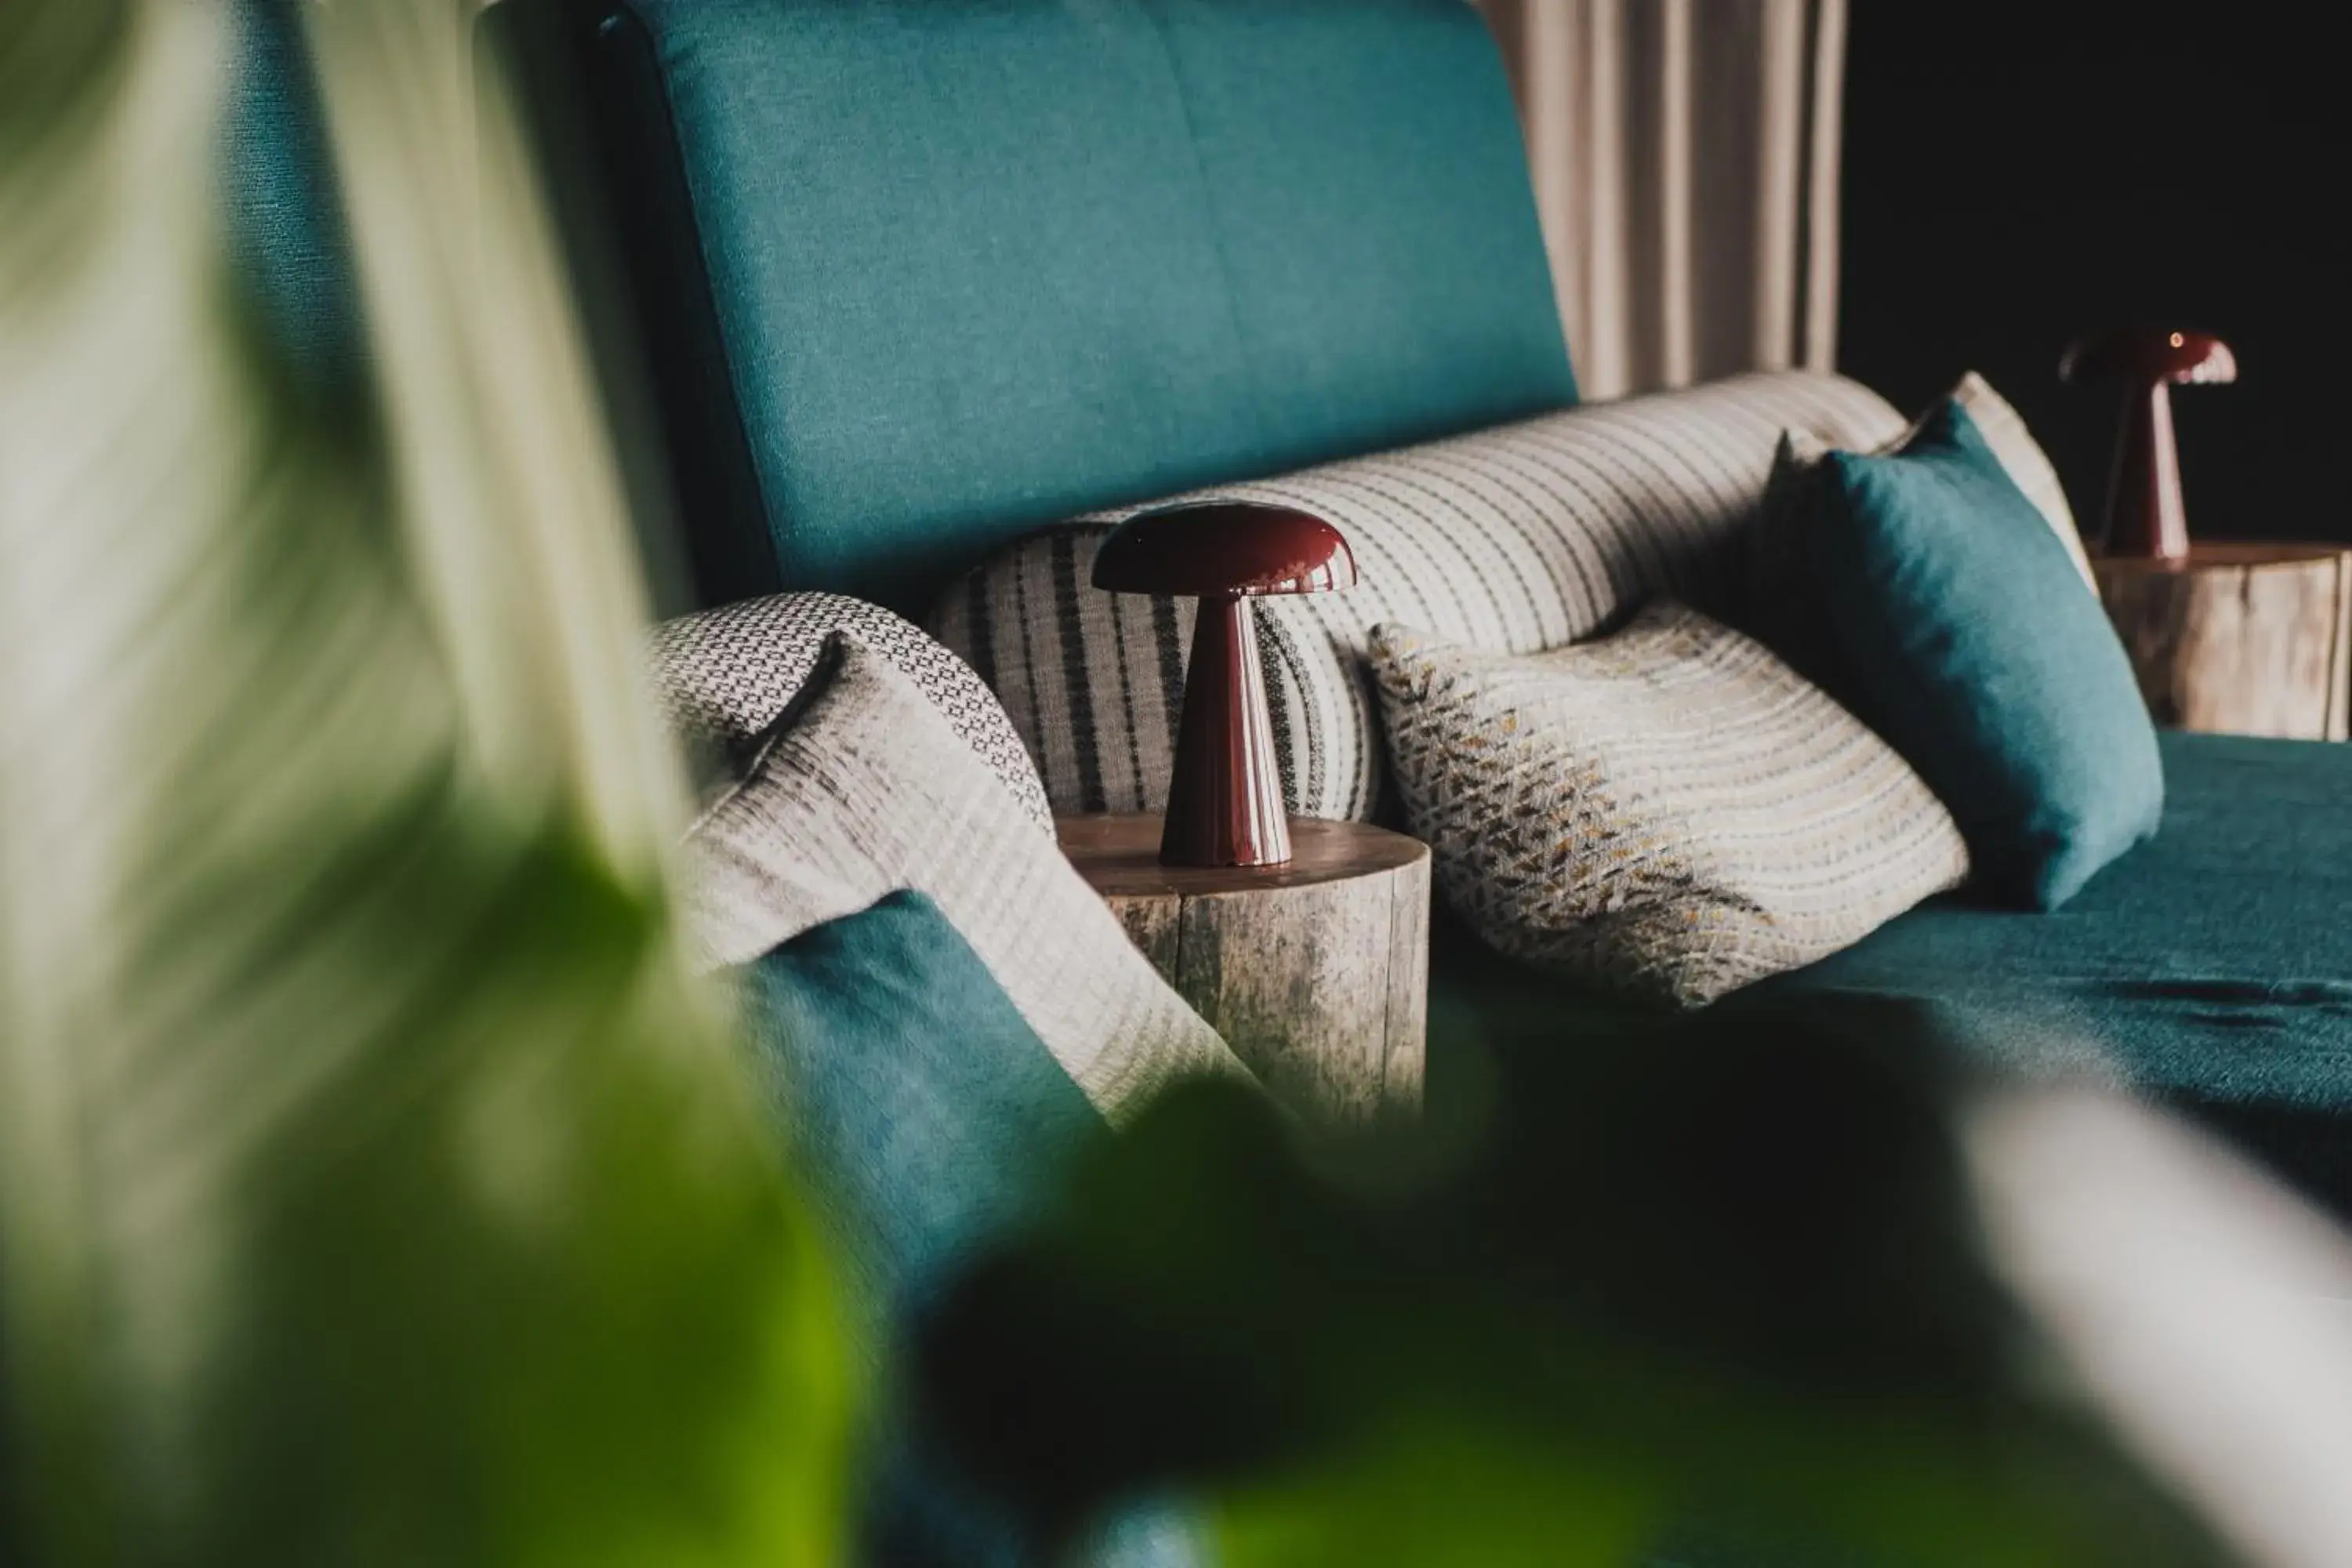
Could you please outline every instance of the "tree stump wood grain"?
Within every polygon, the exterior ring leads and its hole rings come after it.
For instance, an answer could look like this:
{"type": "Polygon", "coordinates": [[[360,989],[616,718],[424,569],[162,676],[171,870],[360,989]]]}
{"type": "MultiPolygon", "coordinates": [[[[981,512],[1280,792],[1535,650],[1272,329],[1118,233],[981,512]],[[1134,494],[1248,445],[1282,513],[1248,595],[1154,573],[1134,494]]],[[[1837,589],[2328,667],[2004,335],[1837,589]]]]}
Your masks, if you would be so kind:
{"type": "Polygon", "coordinates": [[[2094,563],[2103,602],[2128,653],[2152,716],[2162,726],[2213,732],[2343,741],[2352,727],[2352,551],[2326,544],[2215,543],[2197,544],[2184,561],[2102,557],[2094,563]]]}
{"type": "Polygon", "coordinates": [[[1275,868],[1176,868],[1158,863],[1161,819],[1154,813],[1058,817],[1061,846],[1160,973],[1229,1043],[1276,1098],[1297,1109],[1360,1124],[1419,1115],[1425,1068],[1430,860],[1427,847],[1413,838],[1362,824],[1291,818],[1294,858],[1275,868]]]}

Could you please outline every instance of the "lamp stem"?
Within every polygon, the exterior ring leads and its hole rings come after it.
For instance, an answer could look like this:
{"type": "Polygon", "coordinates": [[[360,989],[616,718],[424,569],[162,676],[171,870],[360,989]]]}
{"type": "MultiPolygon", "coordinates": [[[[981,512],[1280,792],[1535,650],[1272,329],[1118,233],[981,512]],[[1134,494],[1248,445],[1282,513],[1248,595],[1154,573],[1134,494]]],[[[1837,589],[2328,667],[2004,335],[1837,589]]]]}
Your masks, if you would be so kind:
{"type": "Polygon", "coordinates": [[[2110,488],[2105,554],[2145,559],[2179,560],[2189,552],[2168,384],[2158,380],[2128,388],[2110,488]]]}
{"type": "Polygon", "coordinates": [[[1168,865],[1206,867],[1275,865],[1288,861],[1292,853],[1250,600],[1244,595],[1217,595],[1200,598],[1160,858],[1168,865]]]}

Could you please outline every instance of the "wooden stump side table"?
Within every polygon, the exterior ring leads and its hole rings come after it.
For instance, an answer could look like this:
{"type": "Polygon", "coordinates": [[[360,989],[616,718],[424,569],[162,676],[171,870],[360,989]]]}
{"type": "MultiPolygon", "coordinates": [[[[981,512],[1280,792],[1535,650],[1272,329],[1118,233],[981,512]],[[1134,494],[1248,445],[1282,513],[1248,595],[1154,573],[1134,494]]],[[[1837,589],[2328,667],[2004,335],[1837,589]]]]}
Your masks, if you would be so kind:
{"type": "Polygon", "coordinates": [[[2352,551],[2327,543],[2198,543],[2185,559],[2095,558],[2093,563],[2103,603],[2130,657],[2140,688],[2158,725],[2187,730],[2340,742],[2347,738],[2348,677],[2352,677],[2352,551]]]}
{"type": "Polygon", "coordinates": [[[1414,838],[1362,824],[1290,818],[1294,858],[1277,866],[1221,868],[1174,868],[1158,862],[1162,821],[1155,813],[1057,817],[1063,851],[1121,921],[1131,938],[1172,987],[1223,1037],[1276,1099],[1299,1110],[1360,1124],[1419,1115],[1425,1067],[1430,856],[1414,838]]]}

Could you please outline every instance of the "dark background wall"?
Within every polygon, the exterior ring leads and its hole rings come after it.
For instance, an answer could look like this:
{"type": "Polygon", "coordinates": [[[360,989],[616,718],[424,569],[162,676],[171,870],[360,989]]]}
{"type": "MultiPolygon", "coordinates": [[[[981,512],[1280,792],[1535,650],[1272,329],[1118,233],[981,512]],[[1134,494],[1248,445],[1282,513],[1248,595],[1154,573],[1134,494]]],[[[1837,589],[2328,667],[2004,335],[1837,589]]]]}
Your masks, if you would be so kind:
{"type": "Polygon", "coordinates": [[[2054,370],[2065,342],[2084,331],[2131,321],[2217,331],[2238,353],[2236,385],[2176,389],[2174,402],[2190,531],[2204,537],[2352,538],[2352,489],[2340,479],[2347,431],[2346,300],[2352,272],[2347,78],[2324,7],[2255,0],[2204,0],[2195,6],[2094,0],[1978,0],[1965,5],[1853,0],[1846,92],[1840,367],[1914,412],[1971,367],[2018,406],[2053,458],[2086,533],[2100,526],[2118,405],[2105,389],[2062,385],[2054,370]]]}

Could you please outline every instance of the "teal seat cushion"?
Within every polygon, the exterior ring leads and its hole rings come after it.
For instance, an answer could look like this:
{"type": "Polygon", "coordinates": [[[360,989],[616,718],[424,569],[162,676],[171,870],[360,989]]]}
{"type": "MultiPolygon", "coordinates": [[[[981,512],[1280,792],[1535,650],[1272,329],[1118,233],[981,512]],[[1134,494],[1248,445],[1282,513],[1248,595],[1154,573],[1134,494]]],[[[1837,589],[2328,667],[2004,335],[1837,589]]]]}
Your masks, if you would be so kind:
{"type": "Polygon", "coordinates": [[[1556,408],[1575,399],[1507,80],[1483,22],[1459,0],[600,0],[584,53],[630,242],[705,596],[731,598],[777,586],[843,590],[919,616],[947,579],[1020,531],[1089,509],[1265,473],[1556,408]]]}
{"type": "Polygon", "coordinates": [[[2052,914],[1990,910],[1952,898],[1925,904],[1843,953],[1759,987],[1825,998],[1859,994],[1939,1000],[1979,1021],[1973,1034],[1988,1055],[2028,1066],[2045,1061],[2053,1041],[2087,1043],[2084,1063],[2234,1133],[2352,1216],[2352,746],[2167,732],[2159,740],[2169,790],[2161,831],[2052,914]]]}
{"type": "Polygon", "coordinates": [[[1969,845],[1977,890],[1999,901],[2045,911],[2063,904],[2097,871],[2157,830],[2165,785],[2154,730],[2120,642],[2053,531],[2005,471],[1965,411],[1947,398],[1899,452],[1880,457],[1834,451],[1824,458],[1802,539],[1839,650],[1833,692],[1901,752],[1948,807],[1969,845]]]}
{"type": "MultiPolygon", "coordinates": [[[[1889,998],[1929,1004],[1988,1061],[2021,1070],[2088,1069],[2227,1134],[2311,1194],[2352,1220],[2352,746],[2167,732],[2158,739],[2169,786],[2161,831],[2052,913],[1990,909],[1959,894],[1928,901],[1843,953],[1726,998],[1717,1010],[1797,999],[1807,1011],[1866,1009],[1889,998]]],[[[1432,1105],[1542,1100],[1538,1086],[1593,1068],[1593,1054],[1637,1047],[1646,1015],[1586,996],[1454,937],[1433,957],[1431,1089],[1432,1105]]]]}

